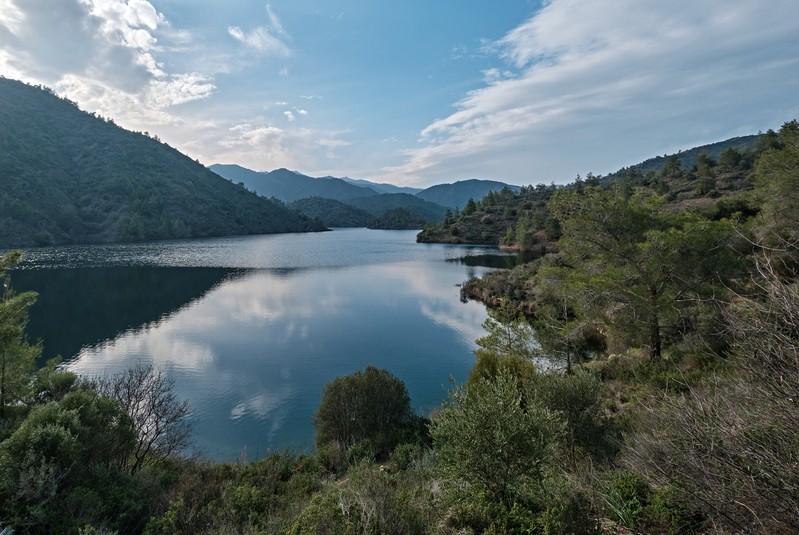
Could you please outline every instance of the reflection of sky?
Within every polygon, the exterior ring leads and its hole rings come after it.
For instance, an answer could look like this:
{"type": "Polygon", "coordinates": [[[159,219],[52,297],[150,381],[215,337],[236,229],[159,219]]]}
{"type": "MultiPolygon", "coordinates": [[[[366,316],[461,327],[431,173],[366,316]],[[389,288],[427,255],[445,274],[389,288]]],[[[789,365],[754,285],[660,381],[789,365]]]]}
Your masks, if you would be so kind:
{"type": "Polygon", "coordinates": [[[88,375],[123,369],[139,359],[164,367],[173,374],[179,394],[191,403],[195,411],[197,444],[204,454],[221,459],[234,459],[246,447],[249,458],[262,455],[269,449],[309,446],[313,435],[311,420],[325,384],[336,377],[364,368],[368,363],[388,369],[406,382],[414,407],[425,413],[445,399],[450,375],[462,381],[473,362],[474,339],[482,335],[481,325],[486,316],[483,307],[475,303],[461,304],[457,284],[465,280],[467,267],[437,260],[413,259],[406,261],[349,267],[281,271],[257,270],[223,282],[200,299],[156,323],[119,335],[115,340],[83,349],[70,366],[77,372],[88,375]]]}

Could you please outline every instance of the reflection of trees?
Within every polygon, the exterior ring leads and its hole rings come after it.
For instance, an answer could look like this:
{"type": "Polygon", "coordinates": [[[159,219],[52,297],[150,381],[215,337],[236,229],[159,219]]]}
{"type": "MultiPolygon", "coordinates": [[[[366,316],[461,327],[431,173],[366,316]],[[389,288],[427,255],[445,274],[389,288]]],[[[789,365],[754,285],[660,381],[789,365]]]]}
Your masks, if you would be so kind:
{"type": "Polygon", "coordinates": [[[28,332],[31,339],[44,339],[43,357],[48,358],[58,354],[66,358],[76,355],[83,346],[114,338],[120,333],[161,319],[204,295],[224,280],[238,273],[238,270],[218,268],[137,267],[64,268],[16,271],[14,275],[15,285],[20,289],[37,291],[41,296],[36,305],[31,308],[28,332]]]}

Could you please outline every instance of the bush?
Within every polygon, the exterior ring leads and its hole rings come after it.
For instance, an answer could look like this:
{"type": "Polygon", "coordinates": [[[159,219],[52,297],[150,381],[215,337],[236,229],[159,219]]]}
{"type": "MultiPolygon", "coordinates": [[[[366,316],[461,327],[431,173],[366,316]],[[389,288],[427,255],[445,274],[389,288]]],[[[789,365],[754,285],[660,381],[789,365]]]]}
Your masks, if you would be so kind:
{"type": "Polygon", "coordinates": [[[483,493],[490,502],[510,508],[519,492],[528,485],[542,485],[543,471],[554,455],[554,447],[561,435],[562,427],[554,414],[542,407],[524,403],[517,378],[501,375],[492,381],[485,381],[476,388],[462,387],[455,389],[439,415],[432,421],[431,432],[438,455],[439,465],[455,491],[460,492],[464,487],[474,493],[483,493]]]}
{"type": "Polygon", "coordinates": [[[373,448],[377,454],[389,451],[398,443],[404,433],[415,426],[418,422],[410,407],[410,400],[404,383],[390,372],[369,365],[363,372],[358,372],[335,379],[326,385],[320,406],[314,417],[314,424],[316,428],[316,444],[321,447],[331,442],[336,442],[348,448],[357,443],[362,443],[359,448],[373,448]]]}

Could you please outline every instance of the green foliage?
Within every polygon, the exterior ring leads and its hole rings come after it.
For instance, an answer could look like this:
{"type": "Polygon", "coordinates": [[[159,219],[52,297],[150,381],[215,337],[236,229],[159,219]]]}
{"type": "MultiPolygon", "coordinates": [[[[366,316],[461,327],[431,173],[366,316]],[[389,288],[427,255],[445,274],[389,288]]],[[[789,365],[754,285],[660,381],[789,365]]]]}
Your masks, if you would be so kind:
{"type": "Polygon", "coordinates": [[[492,382],[499,376],[509,376],[514,377],[522,384],[528,384],[534,380],[538,372],[532,360],[515,355],[503,355],[493,351],[477,350],[476,354],[477,360],[470,370],[467,382],[468,388],[478,388],[487,381],[492,382]]]}
{"type": "Polygon", "coordinates": [[[21,258],[20,251],[12,251],[0,257],[0,277],[4,283],[4,289],[0,306],[0,419],[5,417],[6,406],[28,399],[33,394],[31,381],[35,368],[35,362],[41,351],[40,345],[29,345],[24,329],[28,319],[28,309],[36,302],[37,294],[33,292],[26,292],[16,296],[11,288],[7,271],[15,266],[21,258]]]}
{"type": "Polygon", "coordinates": [[[374,217],[378,217],[384,214],[388,211],[398,208],[403,208],[427,221],[434,222],[443,221],[447,209],[440,205],[425,200],[419,197],[405,193],[395,193],[393,194],[385,194],[361,197],[347,201],[347,203],[357,208],[367,212],[374,217]]]}
{"type": "Polygon", "coordinates": [[[716,525],[731,531],[793,532],[799,529],[796,513],[798,480],[795,465],[799,442],[799,429],[794,394],[797,390],[797,355],[799,351],[799,329],[796,322],[799,298],[794,284],[786,281],[765,263],[761,268],[759,283],[766,294],[759,299],[740,297],[729,313],[730,330],[735,336],[732,361],[735,370],[711,375],[701,384],[686,390],[679,396],[660,395],[649,401],[625,454],[626,464],[655,484],[672,486],[694,503],[696,507],[716,525]]]}
{"type": "Polygon", "coordinates": [[[424,217],[406,208],[400,207],[388,210],[379,217],[371,218],[368,223],[368,228],[375,229],[400,230],[408,230],[419,229],[425,226],[429,221],[424,217]]]}
{"type": "Polygon", "coordinates": [[[409,397],[404,383],[388,371],[368,365],[365,370],[335,379],[326,385],[320,406],[314,417],[314,424],[316,428],[316,443],[321,446],[330,442],[337,442],[347,448],[365,440],[377,452],[391,450],[401,439],[403,434],[415,426],[417,419],[411,410],[409,397]]]}
{"type": "Polygon", "coordinates": [[[351,520],[340,505],[339,498],[335,492],[316,494],[311,501],[297,516],[287,530],[287,535],[358,535],[363,533],[363,528],[352,520],[351,520]]]}
{"type": "Polygon", "coordinates": [[[499,306],[488,310],[488,317],[483,324],[483,329],[489,334],[476,340],[477,345],[483,350],[505,356],[513,356],[523,358],[531,358],[534,353],[534,333],[532,328],[524,317],[518,314],[507,299],[501,299],[499,306]]]}
{"type": "Polygon", "coordinates": [[[67,394],[62,401],[49,403],[35,407],[29,416],[9,438],[0,444],[0,515],[15,528],[40,532],[73,532],[85,525],[103,525],[113,529],[132,530],[141,520],[142,502],[134,482],[119,470],[120,461],[133,449],[135,434],[130,420],[114,401],[90,391],[80,391],[67,394]]]}
{"type": "Polygon", "coordinates": [[[770,245],[785,239],[795,243],[799,236],[799,175],[799,121],[794,120],[784,124],[779,132],[780,143],[768,149],[759,157],[756,167],[756,192],[762,205],[763,229],[760,236],[768,236],[770,245]]]}
{"type": "Polygon", "coordinates": [[[461,386],[452,391],[440,414],[432,421],[431,432],[438,455],[439,468],[457,493],[462,487],[470,494],[484,494],[489,501],[510,509],[516,500],[530,488],[540,488],[545,470],[553,458],[555,446],[561,435],[561,426],[554,415],[543,407],[524,404],[517,378],[500,375],[494,381],[485,381],[476,387],[461,386]]]}
{"type": "Polygon", "coordinates": [[[347,204],[342,201],[319,197],[311,197],[297,200],[291,203],[290,207],[299,211],[309,217],[321,221],[325,226],[346,228],[349,227],[365,227],[371,217],[369,213],[365,211],[347,204]]]}
{"type": "Polygon", "coordinates": [[[565,375],[551,373],[543,375],[534,384],[534,400],[557,415],[564,425],[563,442],[572,458],[577,459],[587,452],[596,460],[606,460],[612,458],[617,451],[619,438],[616,430],[612,424],[606,420],[601,411],[600,397],[602,386],[597,378],[582,370],[573,374],[565,375]]]}
{"type": "Polygon", "coordinates": [[[88,113],[44,90],[6,79],[0,79],[0,175],[5,180],[0,200],[0,245],[11,246],[146,240],[245,234],[321,230],[322,226],[224,179],[172,148],[146,135],[127,131],[88,113]]]}
{"type": "Polygon", "coordinates": [[[473,203],[465,205],[463,212],[454,214],[443,223],[426,227],[417,237],[417,241],[425,242],[493,244],[529,251],[538,250],[546,246],[545,241],[546,202],[556,189],[554,185],[550,187],[539,185],[522,187],[517,192],[505,187],[500,191],[491,192],[480,201],[472,199],[473,203]]]}
{"type": "Polygon", "coordinates": [[[559,243],[567,261],[572,267],[565,289],[583,308],[613,328],[623,343],[635,345],[648,344],[652,358],[661,358],[664,326],[677,324],[679,310],[703,296],[711,295],[721,282],[738,272],[737,258],[729,247],[732,242],[731,228],[723,222],[710,222],[689,214],[674,214],[664,209],[662,201],[656,198],[635,195],[625,198],[615,193],[587,187],[583,194],[561,191],[553,197],[549,207],[562,224],[563,236],[559,243]]]}

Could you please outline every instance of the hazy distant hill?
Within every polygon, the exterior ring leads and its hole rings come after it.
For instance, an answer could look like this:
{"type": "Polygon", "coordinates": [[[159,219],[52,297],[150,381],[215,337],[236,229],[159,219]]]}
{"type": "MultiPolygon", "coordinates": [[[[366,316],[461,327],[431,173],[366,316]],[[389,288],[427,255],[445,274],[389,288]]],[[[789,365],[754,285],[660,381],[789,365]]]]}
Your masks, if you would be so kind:
{"type": "Polygon", "coordinates": [[[319,197],[344,201],[360,197],[375,195],[378,191],[365,187],[353,185],[341,179],[331,177],[317,178],[310,177],[297,172],[281,168],[270,172],[258,172],[236,165],[227,165],[215,164],[210,166],[211,170],[223,177],[235,183],[243,183],[246,188],[255,192],[264,197],[274,197],[286,202],[290,202],[309,197],[319,197]]]}
{"type": "Polygon", "coordinates": [[[393,228],[418,228],[421,222],[437,222],[443,220],[447,208],[407,192],[381,193],[375,190],[394,191],[417,190],[382,184],[330,177],[313,178],[293,171],[279,169],[269,172],[256,172],[237,165],[225,165],[215,164],[210,167],[214,172],[263,196],[275,197],[291,204],[291,207],[330,226],[366,226],[377,218],[381,218],[389,211],[396,211],[380,222],[381,228],[386,228],[393,224],[398,226],[393,228]],[[370,185],[368,187],[355,185],[351,182],[370,185]],[[327,200],[339,201],[337,203],[325,202],[327,200]],[[339,203],[344,203],[348,208],[339,203]]]}
{"type": "Polygon", "coordinates": [[[371,188],[379,193],[405,193],[414,195],[422,191],[422,188],[418,188],[401,186],[397,186],[385,183],[376,183],[366,180],[358,179],[354,179],[347,177],[342,177],[341,180],[343,180],[354,185],[371,188]]]}
{"type": "Polygon", "coordinates": [[[225,180],[174,149],[146,135],[125,130],[106,120],[79,110],[75,104],[58,97],[49,90],[6,79],[0,79],[0,247],[46,244],[85,243],[315,230],[321,230],[321,226],[284,207],[257,196],[225,180]]]}
{"type": "Polygon", "coordinates": [[[471,179],[469,180],[459,181],[452,184],[442,184],[433,186],[422,191],[416,194],[419,198],[453,209],[461,209],[467,205],[468,199],[479,200],[486,196],[489,192],[502,190],[505,186],[516,192],[520,190],[519,186],[512,186],[501,182],[486,180],[471,179]]]}

